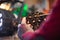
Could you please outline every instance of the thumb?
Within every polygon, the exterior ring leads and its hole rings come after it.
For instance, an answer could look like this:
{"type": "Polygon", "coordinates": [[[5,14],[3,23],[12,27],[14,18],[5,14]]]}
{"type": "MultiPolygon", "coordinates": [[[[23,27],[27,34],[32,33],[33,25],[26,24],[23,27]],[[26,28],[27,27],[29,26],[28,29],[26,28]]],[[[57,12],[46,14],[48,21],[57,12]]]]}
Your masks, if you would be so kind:
{"type": "Polygon", "coordinates": [[[23,17],[22,20],[21,24],[26,24],[26,17],[23,17]]]}

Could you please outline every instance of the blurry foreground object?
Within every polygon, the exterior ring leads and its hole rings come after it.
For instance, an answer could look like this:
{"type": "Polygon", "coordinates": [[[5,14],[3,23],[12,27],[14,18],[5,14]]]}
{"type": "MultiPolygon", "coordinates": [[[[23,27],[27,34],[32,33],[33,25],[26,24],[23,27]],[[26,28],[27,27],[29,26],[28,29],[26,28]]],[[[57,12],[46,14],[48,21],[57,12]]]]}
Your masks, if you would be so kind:
{"type": "Polygon", "coordinates": [[[2,9],[0,9],[0,37],[10,36],[14,35],[17,31],[18,27],[17,29],[17,22],[15,17],[13,17],[15,16],[10,13],[12,12],[2,9]]]}
{"type": "MultiPolygon", "coordinates": [[[[18,27],[18,25],[20,21],[20,17],[21,17],[19,14],[22,14],[19,12],[21,12],[21,8],[20,7],[22,6],[19,6],[17,7],[18,13],[20,13],[16,16],[19,16],[19,20],[18,17],[16,20],[16,17],[12,14],[12,10],[10,10],[10,8],[15,9],[13,7],[15,3],[14,3],[12,7],[11,3],[12,5],[12,2],[3,2],[5,3],[1,3],[0,8],[0,22],[1,20],[0,25],[0,39],[3,40],[4,40],[4,37],[6,40],[10,40],[9,39],[10,38],[11,40],[14,40],[12,39],[11,38],[14,38],[13,36],[17,33],[18,27]],[[8,39],[7,39],[5,38],[8,38],[8,39]]],[[[15,14],[17,14],[16,12],[15,14]]],[[[26,8],[26,7],[25,6],[25,8],[26,8]]],[[[24,10],[25,10],[25,9],[24,8],[24,10]]]]}
{"type": "MultiPolygon", "coordinates": [[[[27,17],[28,13],[28,5],[26,4],[24,4],[24,7],[23,7],[21,16],[23,17],[27,17]]],[[[13,14],[17,16],[16,18],[18,18],[19,13],[20,15],[21,7],[20,6],[16,8],[13,12],[13,14]]]]}

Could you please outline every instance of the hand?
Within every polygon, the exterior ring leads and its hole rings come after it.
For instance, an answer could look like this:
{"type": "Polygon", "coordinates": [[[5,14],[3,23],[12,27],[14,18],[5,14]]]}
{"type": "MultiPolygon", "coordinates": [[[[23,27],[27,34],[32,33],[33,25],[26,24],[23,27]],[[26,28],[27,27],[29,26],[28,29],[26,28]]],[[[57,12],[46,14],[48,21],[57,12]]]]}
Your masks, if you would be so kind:
{"type": "Polygon", "coordinates": [[[31,24],[26,24],[26,18],[25,16],[22,20],[21,24],[21,28],[22,26],[25,31],[26,28],[26,31],[33,31],[32,26],[31,28],[31,24]]]}
{"type": "Polygon", "coordinates": [[[34,32],[32,28],[30,27],[31,25],[30,24],[26,24],[26,18],[23,18],[22,21],[22,23],[18,25],[18,34],[19,38],[23,39],[22,36],[22,35],[28,31],[30,32],[34,32]]]}

